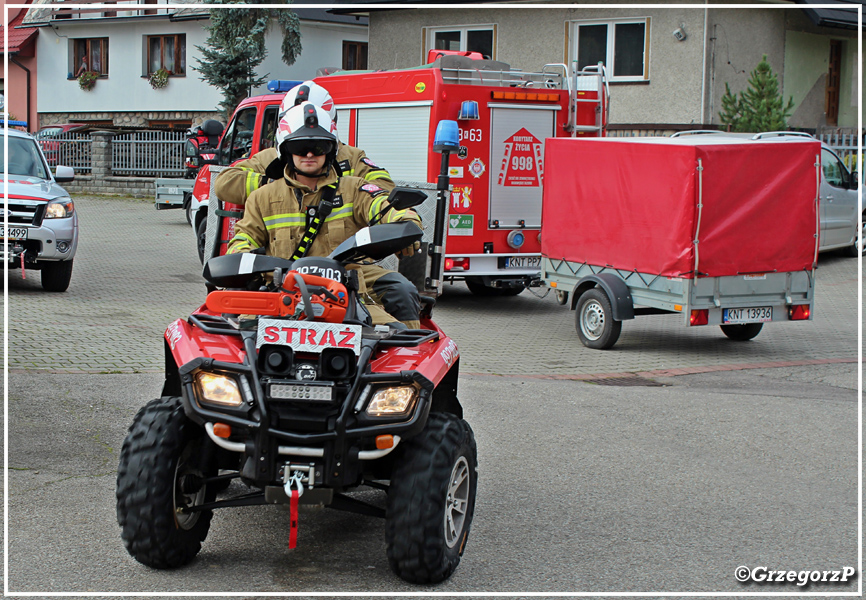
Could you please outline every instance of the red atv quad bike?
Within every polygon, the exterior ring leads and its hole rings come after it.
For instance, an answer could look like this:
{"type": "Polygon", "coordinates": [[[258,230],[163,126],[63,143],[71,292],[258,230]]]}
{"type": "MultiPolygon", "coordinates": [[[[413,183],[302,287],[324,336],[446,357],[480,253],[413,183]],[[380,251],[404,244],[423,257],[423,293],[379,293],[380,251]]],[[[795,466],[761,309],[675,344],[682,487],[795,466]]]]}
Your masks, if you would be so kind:
{"type": "MultiPolygon", "coordinates": [[[[122,447],[117,476],[117,515],[126,549],[138,561],[154,568],[174,568],[188,563],[198,554],[216,508],[282,503],[290,506],[289,546],[296,542],[298,504],[314,504],[384,518],[388,560],[393,572],[407,581],[426,584],[440,582],[452,575],[464,551],[473,516],[477,481],[476,443],[457,397],[459,358],[457,346],[431,319],[432,299],[423,302],[420,330],[370,326],[369,314],[359,300],[357,270],[346,268],[368,260],[381,260],[422,238],[414,223],[373,224],[350,237],[328,257],[307,257],[293,261],[250,253],[213,257],[205,263],[204,276],[217,289],[191,317],[173,322],[165,332],[166,377],[161,397],[144,406],[136,415],[122,447]],[[386,509],[360,500],[350,493],[363,486],[387,492],[386,509]]],[[[438,128],[453,134],[454,142],[436,142],[443,153],[443,174],[439,176],[434,240],[428,284],[437,289],[442,268],[448,153],[457,149],[455,121],[438,128]]],[[[423,202],[426,193],[399,187],[390,194],[388,208],[402,210],[423,202]]]]}

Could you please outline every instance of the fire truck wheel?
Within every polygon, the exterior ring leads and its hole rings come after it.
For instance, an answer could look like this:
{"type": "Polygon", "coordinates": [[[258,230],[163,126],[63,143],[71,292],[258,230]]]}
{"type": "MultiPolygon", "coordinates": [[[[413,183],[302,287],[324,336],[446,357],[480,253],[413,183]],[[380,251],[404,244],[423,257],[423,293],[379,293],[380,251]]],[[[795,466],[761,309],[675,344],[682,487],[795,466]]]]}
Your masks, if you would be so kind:
{"type": "Polygon", "coordinates": [[[63,292],[67,290],[70,283],[73,267],[73,260],[65,261],[44,262],[41,271],[41,283],[44,290],[52,292],[63,292]]]}
{"type": "Polygon", "coordinates": [[[582,343],[589,348],[598,349],[607,349],[613,346],[619,338],[621,332],[622,322],[613,319],[611,303],[605,292],[598,288],[592,288],[583,293],[577,301],[576,312],[576,331],[582,343]]]}
{"type": "Polygon", "coordinates": [[[206,241],[206,235],[207,219],[202,219],[197,228],[196,229],[196,237],[198,256],[201,263],[204,264],[204,256],[206,241]]]}
{"type": "Polygon", "coordinates": [[[447,579],[458,565],[466,544],[474,511],[477,482],[477,452],[473,431],[466,421],[448,413],[430,413],[424,431],[398,446],[388,499],[386,525],[387,555],[391,569],[404,580],[420,584],[433,584],[447,579]]]}
{"type": "Polygon", "coordinates": [[[762,329],[764,323],[747,323],[749,324],[731,325],[722,325],[720,326],[724,334],[729,338],[736,341],[747,341],[752,339],[758,335],[762,329]]]}
{"type": "Polygon", "coordinates": [[[202,483],[206,470],[200,465],[204,440],[201,430],[185,417],[180,397],[164,397],[150,402],[137,413],[121,449],[117,478],[116,499],[117,520],[122,529],[121,536],[130,555],[138,561],[153,568],[174,568],[190,563],[199,551],[209,529],[213,511],[181,512],[177,509],[192,507],[213,500],[215,493],[202,483]]]}

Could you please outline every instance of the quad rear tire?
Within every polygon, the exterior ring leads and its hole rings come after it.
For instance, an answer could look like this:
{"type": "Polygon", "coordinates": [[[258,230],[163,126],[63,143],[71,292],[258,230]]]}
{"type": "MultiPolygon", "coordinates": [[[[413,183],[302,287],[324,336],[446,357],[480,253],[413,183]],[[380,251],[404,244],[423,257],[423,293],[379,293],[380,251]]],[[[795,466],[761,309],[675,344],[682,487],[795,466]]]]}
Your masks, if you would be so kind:
{"type": "Polygon", "coordinates": [[[720,325],[723,333],[729,338],[736,341],[747,341],[752,339],[758,335],[762,329],[764,323],[748,323],[746,324],[720,325]]]}
{"type": "Polygon", "coordinates": [[[430,413],[425,431],[399,445],[388,495],[386,526],[387,555],[391,569],[401,578],[412,583],[433,584],[447,579],[457,567],[466,544],[474,511],[477,482],[477,453],[473,431],[467,422],[448,413],[430,413]]]}
{"type": "Polygon", "coordinates": [[[607,349],[613,346],[619,338],[622,326],[622,322],[613,319],[611,303],[606,293],[598,288],[593,288],[583,293],[577,300],[576,313],[576,330],[579,338],[584,345],[593,349],[607,349]]]}
{"type": "Polygon", "coordinates": [[[206,245],[206,237],[207,219],[204,217],[196,228],[196,239],[198,256],[201,263],[204,264],[205,260],[204,256],[206,245]]]}
{"type": "Polygon", "coordinates": [[[138,561],[148,566],[161,569],[179,567],[193,560],[208,532],[213,511],[179,512],[179,508],[194,506],[213,499],[215,492],[202,483],[207,470],[200,465],[204,440],[203,431],[188,420],[178,397],[164,397],[152,401],[142,408],[135,417],[121,450],[117,479],[117,520],[122,529],[121,536],[128,552],[138,561]]]}
{"type": "Polygon", "coordinates": [[[64,261],[44,262],[41,271],[41,283],[44,290],[52,292],[63,292],[67,290],[70,284],[73,267],[73,259],[64,261]]]}

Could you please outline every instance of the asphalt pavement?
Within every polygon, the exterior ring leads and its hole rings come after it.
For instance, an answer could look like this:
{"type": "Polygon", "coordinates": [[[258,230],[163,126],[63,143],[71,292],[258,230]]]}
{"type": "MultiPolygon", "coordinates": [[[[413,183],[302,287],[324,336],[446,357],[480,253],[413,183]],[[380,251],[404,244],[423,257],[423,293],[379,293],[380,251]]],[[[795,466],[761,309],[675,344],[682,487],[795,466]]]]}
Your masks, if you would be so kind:
{"type": "Polygon", "coordinates": [[[38,272],[9,274],[7,411],[8,489],[8,592],[41,595],[57,594],[230,593],[247,597],[278,593],[417,594],[545,593],[556,597],[574,593],[789,593],[857,592],[863,589],[858,556],[859,494],[858,261],[832,255],[820,257],[813,322],[769,325],[751,342],[731,342],[716,328],[687,328],[674,316],[641,317],[625,324],[618,344],[608,352],[585,349],[574,334],[574,313],[532,293],[492,300],[474,297],[460,284],[447,288],[433,315],[457,342],[461,353],[459,395],[478,441],[479,481],[476,515],[463,560],[452,578],[439,586],[419,587],[400,581],[387,568],[382,521],[324,509],[301,513],[298,549],[288,550],[288,513],[272,506],[218,511],[199,557],[187,568],[159,572],[136,563],[123,549],[114,512],[114,479],[120,445],[137,408],[159,394],[163,361],[162,334],[169,321],[186,316],[205,299],[193,234],[181,211],[156,212],[150,203],[130,199],[78,197],[82,234],[70,290],[63,295],[42,292],[38,272]],[[855,567],[858,573],[846,583],[738,583],[739,567],[814,572],[855,567]]]}

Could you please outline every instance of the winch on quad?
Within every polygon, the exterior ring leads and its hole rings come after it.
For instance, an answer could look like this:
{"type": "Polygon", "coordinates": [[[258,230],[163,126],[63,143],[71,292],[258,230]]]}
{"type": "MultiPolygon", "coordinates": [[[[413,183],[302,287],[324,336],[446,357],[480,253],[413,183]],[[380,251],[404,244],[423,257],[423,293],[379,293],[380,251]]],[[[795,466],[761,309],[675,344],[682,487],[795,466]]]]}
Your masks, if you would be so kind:
{"type": "MultiPolygon", "coordinates": [[[[144,406],[135,417],[122,448],[117,478],[117,513],[127,551],[137,560],[156,569],[184,566],[196,556],[208,532],[214,509],[265,504],[289,505],[289,547],[298,542],[298,505],[310,504],[384,517],[388,561],[395,574],[410,582],[437,583],[449,577],[461,560],[473,517],[477,479],[475,438],[456,395],[460,359],[456,344],[430,317],[440,287],[448,184],[448,155],[458,149],[455,122],[443,122],[437,130],[436,149],[444,153],[437,187],[435,221],[419,330],[373,326],[360,298],[357,271],[351,266],[387,257],[421,239],[423,233],[412,223],[373,224],[342,243],[329,257],[306,257],[294,261],[250,253],[214,257],[205,264],[204,277],[217,288],[191,317],[173,322],[165,332],[166,377],[161,397],[144,406]],[[386,508],[361,501],[350,492],[368,487],[387,492],[386,508]]],[[[389,198],[390,207],[400,210],[420,205],[428,196],[416,190],[397,187],[389,198]]]]}

